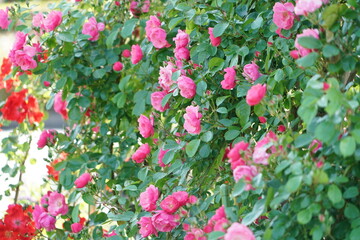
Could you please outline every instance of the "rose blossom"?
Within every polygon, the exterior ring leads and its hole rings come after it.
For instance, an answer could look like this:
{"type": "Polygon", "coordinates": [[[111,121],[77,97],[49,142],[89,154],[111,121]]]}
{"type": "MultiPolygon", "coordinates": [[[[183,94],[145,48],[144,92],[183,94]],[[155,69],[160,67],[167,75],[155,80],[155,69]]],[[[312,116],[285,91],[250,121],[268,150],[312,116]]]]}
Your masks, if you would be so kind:
{"type": "Polygon", "coordinates": [[[188,47],[186,46],[188,45],[190,41],[190,37],[185,31],[178,29],[178,32],[175,38],[172,39],[175,41],[176,48],[188,47]]]}
{"type": "Polygon", "coordinates": [[[160,28],[161,24],[161,21],[155,16],[150,16],[150,19],[146,22],[145,33],[146,31],[146,36],[150,42],[151,41],[152,41],[151,37],[152,35],[152,31],[157,28],[160,28]]]}
{"type": "Polygon", "coordinates": [[[84,23],[82,31],[82,34],[92,36],[87,40],[93,41],[97,41],[100,35],[99,32],[103,31],[105,28],[105,26],[103,22],[98,23],[95,17],[91,17],[86,23],[84,23]]]}
{"type": "Polygon", "coordinates": [[[188,203],[189,194],[187,192],[183,191],[178,191],[172,194],[172,196],[178,201],[181,206],[186,205],[187,201],[188,203]]]}
{"type": "Polygon", "coordinates": [[[158,234],[154,226],[153,227],[152,218],[150,217],[141,217],[139,222],[137,223],[140,224],[140,228],[139,232],[143,238],[145,238],[153,234],[157,236],[158,236],[158,234]]]}
{"type": "Polygon", "coordinates": [[[276,147],[271,145],[272,146],[268,146],[269,143],[276,142],[278,141],[276,134],[271,131],[270,130],[262,140],[258,141],[254,149],[253,158],[254,163],[266,165],[268,165],[268,159],[270,156],[269,152],[268,154],[267,152],[270,147],[271,153],[276,153],[276,147]]]}
{"type": "Polygon", "coordinates": [[[152,211],[156,209],[156,203],[159,197],[159,190],[154,185],[150,185],[145,191],[140,194],[140,204],[142,208],[146,211],[152,211]]]}
{"type": "Polygon", "coordinates": [[[150,1],[148,0],[146,0],[142,2],[142,3],[138,1],[132,1],[130,4],[130,10],[132,14],[136,17],[142,13],[150,12],[149,11],[150,5],[150,1]],[[140,5],[138,4],[141,3],[140,5]]]}
{"type": "Polygon", "coordinates": [[[47,231],[51,231],[55,229],[55,227],[56,219],[48,214],[44,208],[36,204],[33,212],[32,215],[37,229],[45,228],[47,231]]]}
{"type": "Polygon", "coordinates": [[[243,76],[247,79],[253,82],[257,80],[261,75],[259,71],[259,66],[253,62],[250,64],[246,64],[244,67],[243,72],[243,76]]]}
{"type": "Polygon", "coordinates": [[[164,106],[162,106],[162,100],[167,94],[167,92],[163,91],[159,91],[151,94],[151,103],[154,109],[158,111],[163,112],[169,108],[169,104],[168,103],[164,106]]]}
{"type": "Polygon", "coordinates": [[[175,227],[179,225],[175,216],[169,214],[164,211],[158,211],[158,213],[152,216],[152,220],[153,224],[156,229],[157,230],[163,232],[168,232],[172,231],[175,227]]]}
{"type": "Polygon", "coordinates": [[[28,46],[26,46],[22,49],[24,50],[16,50],[14,54],[14,59],[16,60],[12,63],[16,66],[20,66],[23,71],[25,71],[36,68],[37,67],[37,63],[33,58],[36,54],[36,48],[28,46]]]}
{"type": "Polygon", "coordinates": [[[273,15],[273,21],[278,28],[288,30],[292,28],[294,21],[295,16],[293,12],[294,12],[294,6],[292,3],[288,2],[284,4],[277,2],[273,7],[274,14],[273,15]]]}
{"type": "Polygon", "coordinates": [[[298,54],[302,57],[303,57],[314,51],[314,49],[309,49],[302,46],[298,43],[298,39],[301,37],[313,37],[317,39],[319,39],[319,31],[316,29],[307,29],[303,30],[303,33],[297,35],[295,41],[295,47],[298,51],[298,54]]]}
{"type": "Polygon", "coordinates": [[[119,62],[115,62],[113,65],[113,70],[116,71],[121,71],[123,68],[123,64],[122,63],[118,61],[119,62]]]}
{"type": "Polygon", "coordinates": [[[309,146],[309,149],[312,149],[312,153],[316,153],[318,150],[322,148],[322,142],[316,139],[314,139],[309,146]]]}
{"type": "Polygon", "coordinates": [[[153,136],[154,132],[153,123],[154,121],[152,116],[151,115],[150,119],[143,115],[140,115],[139,119],[138,117],[139,128],[140,134],[145,138],[147,138],[153,136]]]}
{"type": "Polygon", "coordinates": [[[132,64],[136,64],[141,61],[141,60],[143,57],[143,53],[141,48],[137,43],[136,45],[132,45],[131,50],[131,60],[132,64]]]}
{"type": "Polygon", "coordinates": [[[65,196],[60,193],[56,192],[52,192],[49,197],[48,200],[49,207],[48,205],[48,211],[51,215],[56,216],[60,214],[63,215],[67,214],[68,210],[68,206],[65,202],[65,196]]]}
{"type": "Polygon", "coordinates": [[[78,188],[82,188],[86,186],[92,179],[92,178],[91,174],[87,173],[84,173],[75,180],[74,183],[77,189],[78,188]]]}
{"type": "Polygon", "coordinates": [[[57,133],[56,130],[44,130],[41,134],[37,143],[38,148],[42,148],[46,146],[49,143],[54,144],[54,142],[53,140],[56,133],[57,133]]]}
{"type": "Polygon", "coordinates": [[[152,29],[151,32],[150,37],[151,41],[155,48],[156,48],[160,49],[165,47],[169,47],[170,45],[167,41],[166,39],[167,35],[165,30],[159,27],[152,29]]]}
{"type": "Polygon", "coordinates": [[[253,166],[242,165],[237,167],[233,170],[233,174],[235,181],[236,182],[237,182],[241,179],[244,179],[247,184],[245,188],[246,191],[250,190],[252,188],[251,184],[252,178],[256,176],[257,174],[257,169],[253,166]]]}
{"type": "Polygon", "coordinates": [[[66,100],[62,100],[62,92],[58,92],[55,96],[54,101],[54,111],[62,115],[62,116],[66,121],[68,118],[68,113],[66,107],[67,107],[67,103],[66,100]]]}
{"type": "Polygon", "coordinates": [[[122,52],[122,56],[126,58],[127,58],[131,57],[131,53],[130,50],[126,49],[122,52]]]}
{"type": "Polygon", "coordinates": [[[71,225],[71,229],[73,233],[77,233],[81,231],[83,228],[83,224],[79,223],[74,223],[72,224],[71,225]]]}
{"type": "Polygon", "coordinates": [[[53,11],[48,14],[48,15],[43,21],[43,25],[46,32],[48,32],[52,31],[61,24],[62,20],[62,12],[58,11],[53,11]]]}
{"type": "Polygon", "coordinates": [[[180,47],[182,48],[175,48],[174,52],[175,54],[175,58],[179,60],[189,60],[190,56],[190,51],[186,48],[184,47],[180,47]]]}
{"type": "Polygon", "coordinates": [[[214,37],[213,30],[213,28],[208,28],[208,32],[210,36],[209,36],[211,44],[216,47],[220,45],[222,40],[221,37],[214,37]]]}
{"type": "Polygon", "coordinates": [[[37,14],[33,16],[32,23],[34,27],[41,27],[39,28],[44,29],[44,24],[43,26],[44,18],[44,17],[42,13],[37,13],[37,14]]]}
{"type": "Polygon", "coordinates": [[[224,70],[226,74],[224,75],[224,79],[225,80],[221,81],[222,88],[225,89],[230,90],[234,88],[236,84],[235,82],[235,78],[236,74],[235,69],[232,67],[227,67],[229,68],[225,68],[224,70]]]}
{"type": "Polygon", "coordinates": [[[202,115],[203,114],[199,113],[199,107],[197,106],[189,106],[186,108],[186,112],[184,115],[185,123],[184,121],[184,126],[185,130],[192,134],[199,134],[201,131],[201,119],[202,115]]]}
{"type": "Polygon", "coordinates": [[[261,116],[259,117],[258,118],[261,124],[262,123],[266,123],[267,119],[265,117],[261,116]]]}
{"type": "Polygon", "coordinates": [[[172,214],[178,210],[181,205],[180,204],[175,197],[174,197],[170,195],[166,197],[166,198],[161,201],[160,206],[164,211],[170,214],[172,214]]]}
{"type": "Polygon", "coordinates": [[[158,80],[159,84],[163,89],[164,90],[168,92],[170,89],[173,83],[175,83],[172,79],[172,75],[176,70],[174,66],[171,62],[167,62],[167,65],[164,67],[160,67],[159,76],[158,80]]]}
{"type": "Polygon", "coordinates": [[[5,29],[7,29],[11,21],[9,19],[8,13],[8,9],[6,9],[6,11],[1,9],[0,12],[0,28],[5,29]]]}
{"type": "Polygon", "coordinates": [[[193,98],[196,94],[196,85],[194,81],[190,78],[185,76],[180,76],[177,81],[178,86],[180,90],[180,95],[184,97],[189,99],[193,98]]]}
{"type": "Polygon", "coordinates": [[[253,233],[249,228],[242,224],[235,222],[227,229],[227,232],[224,237],[224,240],[247,240],[255,240],[255,237],[253,233]]]}
{"type": "Polygon", "coordinates": [[[231,164],[231,169],[234,170],[237,166],[244,165],[245,163],[245,162],[242,158],[241,154],[239,153],[244,153],[248,148],[249,144],[243,141],[240,142],[235,144],[230,150],[227,155],[227,156],[230,160],[229,161],[231,164]]]}
{"type": "Polygon", "coordinates": [[[248,105],[253,106],[259,104],[265,95],[266,93],[266,84],[262,85],[261,84],[257,84],[253,86],[248,91],[246,97],[246,101],[248,105]]]}
{"type": "Polygon", "coordinates": [[[131,158],[137,163],[142,163],[149,154],[150,154],[151,150],[150,146],[146,143],[142,145],[137,149],[137,150],[132,156],[131,158]]]}
{"type": "Polygon", "coordinates": [[[328,0],[297,0],[296,3],[296,5],[294,9],[296,15],[306,15],[309,13],[315,12],[316,10],[322,6],[323,2],[327,4],[328,0]]]}

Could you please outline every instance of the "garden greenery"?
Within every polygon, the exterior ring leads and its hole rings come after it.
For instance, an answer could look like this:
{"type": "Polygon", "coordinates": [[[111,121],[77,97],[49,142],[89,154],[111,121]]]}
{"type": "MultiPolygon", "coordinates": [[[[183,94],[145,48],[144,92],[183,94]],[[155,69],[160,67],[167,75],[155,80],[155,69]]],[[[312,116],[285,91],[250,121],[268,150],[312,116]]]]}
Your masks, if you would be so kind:
{"type": "Polygon", "coordinates": [[[84,0],[49,4],[47,12],[33,12],[31,4],[0,10],[0,28],[16,32],[16,39],[7,59],[3,59],[0,78],[2,126],[17,120],[18,125],[0,144],[8,162],[1,172],[19,178],[19,183],[9,188],[16,192],[15,205],[11,205],[0,224],[0,239],[142,239],[257,239],[358,239],[360,235],[359,187],[360,165],[360,127],[359,123],[360,79],[360,0],[299,0],[295,2],[218,0],[206,1],[137,1],[84,0]],[[31,141],[36,141],[39,148],[49,148],[48,158],[39,160],[48,162],[48,184],[38,202],[25,202],[20,208],[18,197],[31,141]],[[63,132],[44,128],[44,121],[52,108],[67,122],[63,132]],[[43,129],[40,139],[31,139],[31,132],[43,129]],[[84,203],[90,206],[88,212],[79,206],[84,203]]]}

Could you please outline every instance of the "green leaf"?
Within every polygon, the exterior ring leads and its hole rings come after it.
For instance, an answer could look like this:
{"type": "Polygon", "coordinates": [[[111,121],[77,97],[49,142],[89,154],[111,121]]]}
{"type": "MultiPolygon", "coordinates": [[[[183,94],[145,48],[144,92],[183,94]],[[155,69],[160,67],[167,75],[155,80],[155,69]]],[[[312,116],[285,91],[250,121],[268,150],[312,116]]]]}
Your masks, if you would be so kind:
{"type": "Polygon", "coordinates": [[[337,56],[340,52],[340,51],[336,46],[332,45],[330,45],[326,44],[323,49],[323,53],[324,57],[329,58],[334,57],[332,56],[337,56]]]}
{"type": "Polygon", "coordinates": [[[227,28],[229,24],[228,22],[221,22],[217,24],[216,24],[213,30],[214,37],[218,37],[222,35],[227,28]]]}
{"type": "Polygon", "coordinates": [[[175,154],[175,151],[173,150],[168,150],[170,151],[166,152],[163,158],[163,162],[165,165],[170,163],[173,159],[175,154]]]}
{"type": "Polygon", "coordinates": [[[251,25],[251,28],[254,29],[258,29],[262,26],[263,20],[264,19],[260,16],[259,15],[251,25]]]}
{"type": "Polygon", "coordinates": [[[74,42],[75,40],[74,35],[70,33],[64,32],[59,32],[56,36],[56,38],[62,41],[67,42],[74,42]]]}
{"type": "Polygon", "coordinates": [[[327,121],[323,121],[316,127],[315,132],[315,137],[321,141],[325,143],[330,143],[336,136],[336,130],[335,125],[331,122],[327,121]]]}
{"type": "Polygon", "coordinates": [[[189,157],[193,157],[195,154],[200,144],[200,139],[195,139],[191,141],[190,141],[186,147],[186,152],[189,157]]]}
{"type": "Polygon", "coordinates": [[[344,192],[343,197],[346,199],[354,198],[354,197],[358,196],[359,192],[358,188],[354,186],[353,186],[351,187],[350,187],[344,192]]]}
{"type": "Polygon", "coordinates": [[[93,72],[93,77],[97,79],[101,79],[106,73],[106,70],[104,69],[98,69],[93,72]]]}
{"type": "Polygon", "coordinates": [[[210,59],[209,63],[209,67],[210,71],[215,72],[219,71],[219,70],[223,69],[224,63],[224,59],[217,57],[213,57],[215,58],[210,59]]]}
{"type": "Polygon", "coordinates": [[[148,173],[148,168],[146,167],[142,167],[144,168],[141,168],[140,172],[139,170],[137,177],[138,175],[138,179],[142,180],[140,181],[145,181],[148,173]]]}
{"type": "Polygon", "coordinates": [[[207,88],[207,83],[205,81],[201,81],[197,84],[196,89],[196,91],[197,95],[202,96],[204,96],[205,92],[207,88]]]}
{"type": "Polygon", "coordinates": [[[210,142],[213,138],[213,133],[210,131],[208,131],[202,134],[204,135],[201,136],[201,140],[204,142],[210,142]]]}
{"type": "Polygon", "coordinates": [[[108,36],[106,40],[106,44],[107,48],[112,48],[113,46],[113,44],[116,39],[120,29],[116,28],[118,29],[113,30],[109,36],[108,36]]]}
{"type": "Polygon", "coordinates": [[[168,26],[170,30],[171,30],[177,26],[178,24],[184,20],[184,17],[178,17],[176,18],[171,18],[171,20],[169,22],[168,26]]]}
{"type": "Polygon", "coordinates": [[[171,93],[168,94],[163,97],[165,98],[163,98],[161,103],[162,107],[166,107],[164,106],[166,105],[173,94],[171,93]]]}
{"type": "Polygon", "coordinates": [[[120,33],[123,38],[126,38],[132,35],[132,31],[133,32],[136,25],[138,21],[138,19],[136,18],[130,18],[132,19],[128,19],[125,23],[121,31],[121,33],[120,33]]]}
{"type": "Polygon", "coordinates": [[[259,217],[262,215],[265,209],[265,199],[260,199],[262,200],[258,200],[254,206],[251,212],[244,217],[242,221],[242,224],[247,225],[251,224],[253,222],[259,217]]]}
{"type": "Polygon", "coordinates": [[[244,46],[240,48],[239,51],[239,55],[243,57],[247,56],[249,53],[249,48],[246,46],[244,46]]]}
{"type": "Polygon", "coordinates": [[[79,222],[79,216],[78,218],[79,212],[79,206],[81,205],[76,205],[73,209],[71,214],[72,218],[72,220],[74,223],[79,222]]]}
{"type": "Polygon", "coordinates": [[[357,228],[352,230],[350,234],[350,240],[358,240],[360,235],[360,227],[357,228]]]}
{"type": "Polygon", "coordinates": [[[348,157],[354,154],[354,153],[356,149],[356,145],[355,140],[352,136],[348,136],[342,139],[341,138],[340,145],[340,151],[344,157],[348,157]]]}
{"type": "Polygon", "coordinates": [[[348,203],[345,209],[344,214],[347,218],[351,219],[355,219],[355,218],[359,217],[360,213],[358,208],[354,205],[350,203],[348,203]]]}
{"type": "Polygon", "coordinates": [[[244,180],[242,179],[241,179],[235,184],[234,189],[232,193],[232,197],[236,197],[240,195],[241,195],[241,194],[245,189],[246,184],[244,180]]]}
{"type": "Polygon", "coordinates": [[[309,134],[303,134],[299,136],[295,139],[294,144],[296,148],[299,148],[307,145],[311,143],[313,139],[313,137],[309,134]]]}
{"type": "Polygon", "coordinates": [[[239,130],[230,130],[226,132],[224,136],[225,138],[225,140],[232,140],[239,136],[240,132],[239,130]]]}
{"type": "Polygon", "coordinates": [[[208,238],[206,239],[211,240],[216,240],[224,236],[225,234],[224,232],[218,231],[214,231],[208,234],[208,238]]]}
{"type": "Polygon", "coordinates": [[[313,37],[307,36],[302,37],[298,38],[298,43],[302,46],[308,49],[320,49],[322,46],[322,44],[320,40],[313,37]]]}
{"type": "Polygon", "coordinates": [[[314,66],[315,63],[319,55],[315,52],[312,52],[307,55],[301,58],[296,60],[296,63],[301,67],[309,67],[314,66]]]}
{"type": "Polygon", "coordinates": [[[237,116],[240,120],[240,124],[243,128],[249,120],[251,109],[251,107],[247,104],[245,99],[244,99],[238,103],[236,107],[236,114],[237,116]]]}
{"type": "Polygon", "coordinates": [[[128,211],[122,214],[115,214],[111,212],[107,214],[108,218],[114,221],[130,221],[134,216],[135,215],[134,212],[128,211]]]}
{"type": "Polygon", "coordinates": [[[96,204],[96,200],[95,199],[92,195],[91,193],[85,193],[82,195],[82,200],[83,198],[84,202],[90,205],[94,205],[96,204]]]}
{"type": "Polygon", "coordinates": [[[274,77],[275,81],[279,82],[284,79],[284,77],[285,75],[283,70],[282,69],[278,69],[276,72],[274,77]]]}
{"type": "Polygon", "coordinates": [[[288,192],[291,193],[295,192],[299,187],[301,185],[302,177],[303,176],[296,176],[291,178],[290,178],[287,183],[285,187],[288,192]]]}
{"type": "Polygon", "coordinates": [[[327,194],[331,202],[334,204],[341,202],[342,198],[342,195],[341,190],[335,185],[333,184],[329,186],[327,194]]]}
{"type": "Polygon", "coordinates": [[[74,106],[74,107],[70,109],[69,113],[69,117],[71,120],[78,121],[81,119],[82,115],[78,106],[74,106]]]}
{"type": "Polygon", "coordinates": [[[301,224],[306,224],[311,220],[312,216],[312,212],[308,209],[305,209],[301,211],[297,214],[297,221],[301,224]]]}
{"type": "Polygon", "coordinates": [[[107,214],[103,212],[102,212],[98,214],[97,214],[95,218],[94,219],[94,224],[97,225],[98,225],[104,222],[108,219],[107,214]]]}

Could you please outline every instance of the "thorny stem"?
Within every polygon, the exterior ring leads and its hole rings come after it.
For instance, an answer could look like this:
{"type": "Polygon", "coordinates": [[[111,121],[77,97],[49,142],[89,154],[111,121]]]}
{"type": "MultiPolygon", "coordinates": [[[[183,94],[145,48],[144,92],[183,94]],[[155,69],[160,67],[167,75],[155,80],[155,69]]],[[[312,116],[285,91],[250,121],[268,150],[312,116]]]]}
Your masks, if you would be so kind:
{"type": "Polygon", "coordinates": [[[15,192],[14,204],[17,204],[20,188],[20,184],[21,186],[23,172],[22,169],[24,166],[27,158],[29,154],[31,144],[32,140],[32,138],[30,135],[29,143],[29,147],[26,152],[23,160],[20,165],[20,172],[17,186],[15,192]]]}

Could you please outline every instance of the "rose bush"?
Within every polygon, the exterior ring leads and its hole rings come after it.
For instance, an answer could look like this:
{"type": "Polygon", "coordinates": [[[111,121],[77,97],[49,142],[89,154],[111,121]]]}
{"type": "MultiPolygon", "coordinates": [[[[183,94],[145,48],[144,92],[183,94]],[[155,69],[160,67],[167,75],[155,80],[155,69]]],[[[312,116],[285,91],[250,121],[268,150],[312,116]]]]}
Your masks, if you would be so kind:
{"type": "Polygon", "coordinates": [[[154,239],[357,239],[360,233],[359,188],[360,164],[360,128],[359,124],[360,12],[358,0],[338,1],[300,1],[284,3],[273,1],[202,1],[194,2],[178,0],[164,1],[83,1],[52,3],[48,12],[38,13],[18,5],[0,11],[0,28],[16,31],[16,39],[8,59],[3,60],[0,78],[2,124],[6,126],[15,120],[19,124],[10,135],[2,141],[2,151],[9,159],[2,171],[12,177],[19,176],[19,183],[9,187],[14,190],[16,204],[31,141],[38,141],[39,148],[49,148],[48,163],[50,190],[39,202],[23,202],[32,206],[21,212],[21,227],[6,222],[12,215],[10,209],[0,224],[0,237],[14,235],[22,238],[79,239],[135,239],[150,237],[154,239]],[[40,139],[31,139],[31,131],[43,130],[46,111],[52,108],[67,122],[64,131],[45,130],[40,139]],[[89,211],[79,206],[84,203],[89,205],[89,211]],[[18,140],[27,135],[27,142],[18,140]]]}

